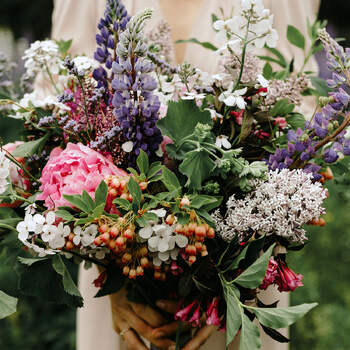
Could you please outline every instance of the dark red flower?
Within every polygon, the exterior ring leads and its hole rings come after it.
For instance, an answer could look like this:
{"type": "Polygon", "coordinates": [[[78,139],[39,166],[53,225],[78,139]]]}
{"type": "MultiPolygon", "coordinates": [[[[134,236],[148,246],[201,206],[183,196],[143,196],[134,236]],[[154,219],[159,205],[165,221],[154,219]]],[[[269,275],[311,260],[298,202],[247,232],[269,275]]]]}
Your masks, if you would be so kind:
{"type": "Polygon", "coordinates": [[[285,261],[279,260],[278,263],[278,275],[275,280],[275,282],[278,286],[278,290],[281,292],[285,291],[286,292],[293,291],[298,287],[303,286],[303,283],[300,281],[303,279],[303,275],[294,273],[288,266],[285,261]]]}

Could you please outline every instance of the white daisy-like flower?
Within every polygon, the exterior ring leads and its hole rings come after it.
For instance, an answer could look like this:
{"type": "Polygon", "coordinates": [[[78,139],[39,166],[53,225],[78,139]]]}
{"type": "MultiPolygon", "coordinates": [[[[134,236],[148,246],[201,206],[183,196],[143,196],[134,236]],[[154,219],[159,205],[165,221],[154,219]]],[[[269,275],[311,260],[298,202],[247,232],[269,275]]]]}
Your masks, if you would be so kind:
{"type": "Polygon", "coordinates": [[[72,62],[74,63],[78,71],[81,71],[85,73],[91,71],[96,68],[98,67],[98,63],[93,59],[90,58],[86,56],[78,56],[74,58],[73,58],[72,62]]]}
{"type": "Polygon", "coordinates": [[[122,144],[122,148],[124,152],[129,153],[132,151],[134,146],[133,147],[133,143],[132,141],[128,141],[122,144]]]}
{"type": "Polygon", "coordinates": [[[246,103],[243,97],[247,91],[247,87],[246,87],[242,89],[236,90],[232,92],[233,88],[233,82],[231,82],[229,87],[228,90],[221,93],[219,97],[219,101],[223,102],[226,106],[232,107],[236,106],[240,109],[245,109],[246,105],[246,103]]]}
{"type": "Polygon", "coordinates": [[[224,135],[220,135],[218,136],[217,136],[215,144],[218,148],[222,148],[229,149],[231,148],[231,144],[228,140],[228,136],[224,135]]]}
{"type": "Polygon", "coordinates": [[[6,158],[6,152],[2,151],[0,151],[0,194],[3,194],[7,189],[9,184],[8,179],[8,178],[10,175],[10,163],[9,159],[6,158]]]}
{"type": "Polygon", "coordinates": [[[87,227],[86,227],[82,233],[81,240],[82,245],[85,247],[92,245],[98,233],[98,227],[96,224],[92,224],[87,227]]]}

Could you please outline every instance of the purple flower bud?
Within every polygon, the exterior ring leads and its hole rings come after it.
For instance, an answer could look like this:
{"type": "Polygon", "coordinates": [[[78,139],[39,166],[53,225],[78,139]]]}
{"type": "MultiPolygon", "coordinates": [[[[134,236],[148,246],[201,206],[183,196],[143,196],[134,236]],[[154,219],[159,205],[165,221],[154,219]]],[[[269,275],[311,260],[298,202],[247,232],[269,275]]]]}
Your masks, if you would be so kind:
{"type": "Polygon", "coordinates": [[[108,37],[107,46],[108,47],[112,49],[114,49],[115,45],[114,37],[111,35],[108,37]]]}
{"type": "Polygon", "coordinates": [[[335,149],[330,148],[326,150],[325,150],[323,154],[324,161],[327,163],[331,163],[335,162],[338,158],[338,154],[333,150],[335,149]]]}

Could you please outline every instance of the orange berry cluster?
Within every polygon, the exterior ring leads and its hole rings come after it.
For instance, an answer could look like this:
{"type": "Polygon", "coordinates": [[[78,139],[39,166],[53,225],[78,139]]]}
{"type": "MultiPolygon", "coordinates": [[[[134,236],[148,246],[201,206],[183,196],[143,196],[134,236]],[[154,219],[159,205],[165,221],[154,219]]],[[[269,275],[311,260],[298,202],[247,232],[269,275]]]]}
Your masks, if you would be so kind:
{"type": "Polygon", "coordinates": [[[188,257],[189,264],[193,264],[197,259],[197,255],[206,256],[208,255],[207,246],[204,244],[205,238],[211,239],[215,237],[215,230],[206,223],[201,223],[199,224],[195,221],[191,220],[188,224],[185,225],[177,224],[175,228],[175,233],[184,235],[189,238],[189,243],[185,248],[185,252],[188,257]]]}
{"type": "Polygon", "coordinates": [[[325,171],[320,173],[321,176],[322,174],[322,178],[320,180],[321,183],[323,183],[328,180],[332,180],[334,178],[332,170],[328,167],[327,167],[325,171]]]}
{"type": "Polygon", "coordinates": [[[326,225],[326,221],[322,218],[317,218],[319,219],[313,219],[309,224],[309,225],[316,226],[324,227],[326,225]]]}

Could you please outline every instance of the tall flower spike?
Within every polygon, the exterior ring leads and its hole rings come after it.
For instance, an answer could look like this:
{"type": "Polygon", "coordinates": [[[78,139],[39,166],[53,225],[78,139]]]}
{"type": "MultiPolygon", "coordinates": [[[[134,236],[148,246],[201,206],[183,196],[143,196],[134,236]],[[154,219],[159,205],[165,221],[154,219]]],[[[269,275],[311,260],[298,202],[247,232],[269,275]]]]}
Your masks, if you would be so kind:
{"type": "Polygon", "coordinates": [[[162,140],[161,132],[156,126],[160,106],[160,102],[157,96],[153,92],[157,87],[157,83],[150,73],[154,71],[154,66],[152,62],[147,59],[147,46],[143,34],[143,30],[146,20],[150,18],[152,14],[152,10],[147,9],[138,14],[129,22],[125,31],[121,34],[117,49],[118,61],[113,63],[113,68],[114,78],[112,82],[112,87],[115,92],[112,103],[115,108],[114,113],[122,129],[122,132],[127,141],[129,156],[129,163],[131,166],[135,164],[136,158],[142,148],[152,159],[156,158],[156,153],[162,140]]]}

